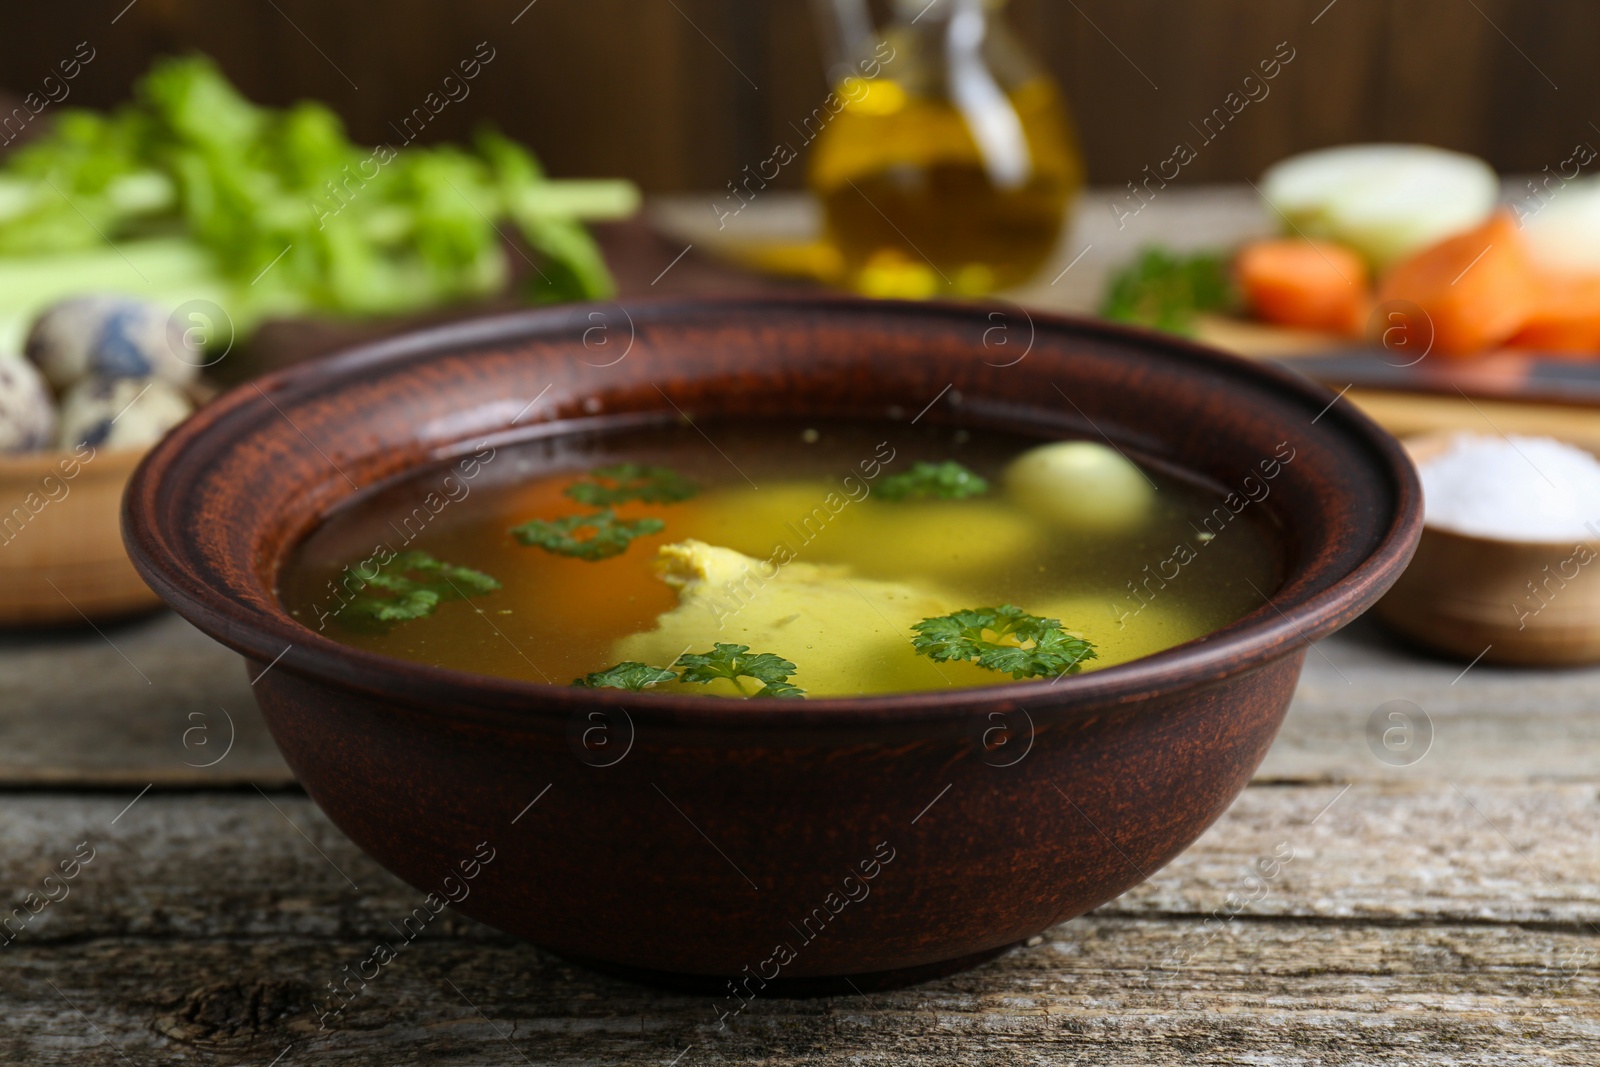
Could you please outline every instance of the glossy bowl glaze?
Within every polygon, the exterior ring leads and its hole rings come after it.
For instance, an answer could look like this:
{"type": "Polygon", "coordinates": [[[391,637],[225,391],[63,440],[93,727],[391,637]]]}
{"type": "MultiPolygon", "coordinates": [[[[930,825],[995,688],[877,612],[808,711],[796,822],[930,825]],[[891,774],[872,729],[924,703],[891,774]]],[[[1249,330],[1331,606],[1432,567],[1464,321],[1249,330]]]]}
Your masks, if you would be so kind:
{"type": "Polygon", "coordinates": [[[1166,337],[1006,308],[811,300],[643,303],[535,311],[418,333],[270,376],[216,400],[159,444],[136,474],[124,507],[126,543],[143,576],[178,612],[249,659],[256,695],[279,746],[308,793],[355,843],[422,892],[452,899],[465,914],[569,956],[647,976],[716,978],[730,1012],[746,997],[845,976],[864,989],[963,967],[1117,896],[1178,855],[1230,805],[1262,759],[1285,713],[1309,644],[1366,610],[1396,578],[1414,549],[1422,518],[1415,473],[1397,443],[1348,405],[1302,379],[1166,337]],[[1210,480],[1226,509],[1258,508],[1283,528],[1283,583],[1244,619],[1204,638],[1135,662],[1060,680],[884,697],[761,703],[545,686],[420,666],[334,643],[291,618],[274,595],[275,574],[296,541],[356,492],[432,461],[539,436],[629,422],[731,414],[753,418],[821,414],[1108,439],[1133,458],[1210,480]]]}

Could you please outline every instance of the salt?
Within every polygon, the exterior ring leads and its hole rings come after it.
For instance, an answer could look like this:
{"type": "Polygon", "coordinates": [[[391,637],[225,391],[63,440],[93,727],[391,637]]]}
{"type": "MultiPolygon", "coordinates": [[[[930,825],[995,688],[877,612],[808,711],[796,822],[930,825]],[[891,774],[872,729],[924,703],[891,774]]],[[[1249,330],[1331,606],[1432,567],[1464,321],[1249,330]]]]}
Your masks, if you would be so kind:
{"type": "Polygon", "coordinates": [[[1427,524],[1465,534],[1501,540],[1553,543],[1600,540],[1600,462],[1586,451],[1547,437],[1493,437],[1462,434],[1455,437],[1447,451],[1420,466],[1427,524]]]}

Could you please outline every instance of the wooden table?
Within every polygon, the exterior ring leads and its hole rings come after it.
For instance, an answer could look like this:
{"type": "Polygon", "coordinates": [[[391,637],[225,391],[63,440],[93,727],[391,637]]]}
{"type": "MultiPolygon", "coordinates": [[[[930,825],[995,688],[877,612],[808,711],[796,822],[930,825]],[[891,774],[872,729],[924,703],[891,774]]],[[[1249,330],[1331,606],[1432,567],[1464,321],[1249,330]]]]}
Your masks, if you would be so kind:
{"type": "Polygon", "coordinates": [[[312,1003],[416,905],[419,896],[350,846],[298,789],[265,733],[238,659],[169,613],[115,626],[0,637],[0,885],[27,919],[0,950],[0,1064],[253,1064],[886,1064],[1600,1064],[1600,671],[1517,671],[1432,660],[1402,648],[1367,620],[1315,647],[1281,736],[1243,797],[1189,852],[1119,899],[973,972],[905,990],[849,998],[759,1001],[720,1031],[708,998],[664,993],[590,973],[447,911],[353,1003],[338,1028],[319,1031],[312,1003]],[[1252,881],[1248,872],[1262,857],[1279,861],[1271,878],[1252,881]],[[76,877],[44,881],[65,862],[76,877]]]}

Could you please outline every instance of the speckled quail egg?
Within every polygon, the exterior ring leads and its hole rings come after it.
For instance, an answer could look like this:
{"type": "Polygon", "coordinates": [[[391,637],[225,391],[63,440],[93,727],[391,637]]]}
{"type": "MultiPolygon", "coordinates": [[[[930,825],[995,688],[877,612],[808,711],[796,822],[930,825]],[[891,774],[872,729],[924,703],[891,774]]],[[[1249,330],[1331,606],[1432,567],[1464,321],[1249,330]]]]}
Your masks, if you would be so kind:
{"type": "Polygon", "coordinates": [[[156,305],[116,296],[92,296],[69,299],[50,307],[37,318],[26,342],[26,354],[59,393],[86,378],[155,378],[179,386],[192,382],[200,367],[185,346],[183,336],[166,311],[156,305]]]}
{"type": "Polygon", "coordinates": [[[86,296],[61,301],[44,310],[34,321],[25,344],[27,359],[37,367],[54,389],[62,391],[88,374],[89,352],[95,344],[111,309],[124,302],[122,298],[106,296],[86,296]]]}
{"type": "Polygon", "coordinates": [[[0,453],[23,452],[50,448],[54,443],[57,421],[55,405],[44,379],[31,364],[15,358],[0,358],[0,453]]]}
{"type": "Polygon", "coordinates": [[[156,441],[190,414],[191,404],[182,392],[167,382],[152,378],[88,378],[69,389],[63,400],[58,446],[65,449],[84,444],[111,450],[139,447],[156,441]]]}
{"type": "Polygon", "coordinates": [[[1093,533],[1129,532],[1145,522],[1155,502],[1155,490],[1143,471],[1114,449],[1092,441],[1067,441],[1038,446],[1020,455],[1008,465],[1003,475],[1006,492],[1017,505],[1058,527],[1093,533]]]}

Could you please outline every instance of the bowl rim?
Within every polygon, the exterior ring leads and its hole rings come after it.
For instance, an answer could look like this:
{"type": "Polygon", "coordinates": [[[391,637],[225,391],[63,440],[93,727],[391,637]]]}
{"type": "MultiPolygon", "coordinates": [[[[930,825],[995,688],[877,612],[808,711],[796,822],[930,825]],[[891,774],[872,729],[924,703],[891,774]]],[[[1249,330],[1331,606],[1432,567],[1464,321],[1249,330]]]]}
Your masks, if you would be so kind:
{"type": "Polygon", "coordinates": [[[269,373],[235,387],[194,414],[143,456],[123,500],[123,537],[137,571],[168,605],[214,639],[271,668],[457,720],[466,714],[521,728],[574,712],[624,709],[632,718],[740,730],[870,723],[935,721],[970,715],[975,705],[1085,712],[1211,685],[1266,664],[1342,627],[1373,605],[1399,576],[1415,550],[1423,528],[1421,492],[1415,469],[1401,443],[1355,406],[1309,378],[1274,364],[1251,360],[1172,335],[1094,319],[1029,311],[1005,299],[977,302],[871,300],[843,294],[752,297],[649,297],[512,311],[411,331],[269,373]],[[740,701],[709,695],[598,690],[435,667],[335,642],[300,623],[268,592],[269,611],[187,578],[187,570],[165,546],[160,501],[170,488],[164,476],[181,454],[227,420],[273,402],[269,396],[343,381],[376,364],[560,331],[584,308],[622,306],[630,318],[655,321],[768,307],[793,312],[985,318],[991,312],[1021,309],[1031,323],[1117,344],[1154,348],[1209,366],[1225,377],[1241,377],[1309,406],[1368,451],[1396,487],[1396,506],[1375,548],[1347,572],[1293,605],[1279,606],[1271,598],[1241,619],[1184,644],[1116,665],[1048,682],[1035,679],[986,686],[780,702],[740,701]]]}

